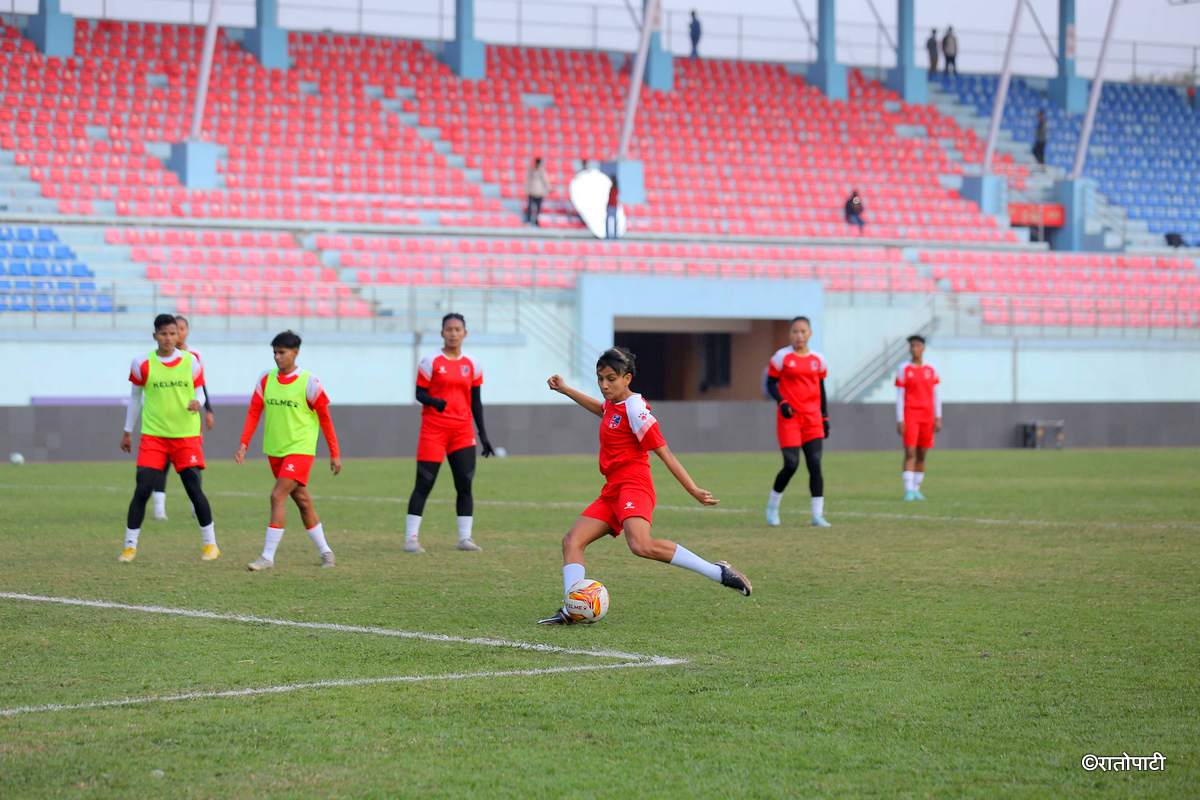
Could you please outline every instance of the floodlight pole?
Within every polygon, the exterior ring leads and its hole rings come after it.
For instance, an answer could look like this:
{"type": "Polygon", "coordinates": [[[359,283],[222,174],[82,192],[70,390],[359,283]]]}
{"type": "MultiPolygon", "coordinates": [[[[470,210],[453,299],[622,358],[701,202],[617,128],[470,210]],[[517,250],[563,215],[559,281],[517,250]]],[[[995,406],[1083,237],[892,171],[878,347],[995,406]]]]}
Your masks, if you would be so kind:
{"type": "Polygon", "coordinates": [[[210,0],[209,16],[206,27],[202,50],[202,59],[190,131],[189,140],[194,141],[201,141],[204,112],[212,66],[218,27],[217,23],[219,10],[220,0],[210,0]]]}
{"type": "Polygon", "coordinates": [[[1081,176],[1085,165],[1088,148],[1103,85],[1103,75],[1108,49],[1115,25],[1120,0],[1113,0],[1110,10],[1098,58],[1095,75],[1090,89],[1089,100],[1079,140],[1077,146],[1073,168],[1069,180],[1078,180],[1081,176]]]}
{"type": "Polygon", "coordinates": [[[981,175],[989,175],[995,148],[999,133],[1012,74],[1012,61],[1021,15],[1025,0],[1015,0],[1012,22],[1004,56],[1001,75],[994,100],[992,114],[983,162],[981,168],[981,175]]]}
{"type": "Polygon", "coordinates": [[[623,123],[616,160],[621,161],[627,159],[635,121],[648,55],[650,40],[654,28],[658,23],[661,10],[661,0],[648,0],[643,11],[640,40],[630,81],[630,88],[627,98],[623,123]]]}

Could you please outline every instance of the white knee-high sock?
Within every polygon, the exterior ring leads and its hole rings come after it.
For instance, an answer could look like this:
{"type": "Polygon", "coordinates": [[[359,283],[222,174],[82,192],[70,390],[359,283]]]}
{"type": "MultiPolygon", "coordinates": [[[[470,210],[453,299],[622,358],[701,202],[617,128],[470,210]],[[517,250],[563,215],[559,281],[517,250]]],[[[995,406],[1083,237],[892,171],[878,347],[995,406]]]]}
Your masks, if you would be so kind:
{"type": "Polygon", "coordinates": [[[716,565],[701,558],[677,543],[675,552],[670,563],[696,572],[714,581],[721,582],[721,568],[716,565]]]}
{"type": "Polygon", "coordinates": [[[907,491],[911,491],[915,489],[914,477],[914,471],[906,470],[902,473],[904,485],[904,489],[907,491]]]}
{"type": "Polygon", "coordinates": [[[814,518],[823,516],[824,504],[824,497],[813,497],[811,500],[812,514],[814,518]]]}
{"type": "Polygon", "coordinates": [[[923,470],[919,472],[914,472],[914,489],[919,489],[923,481],[925,474],[923,470]]]}
{"type": "Polygon", "coordinates": [[[262,558],[272,562],[275,557],[276,551],[284,535],[285,529],[268,526],[266,529],[262,558]]]}
{"type": "Polygon", "coordinates": [[[127,528],[124,541],[124,546],[128,548],[132,548],[136,549],[138,545],[138,541],[140,534],[140,528],[136,529],[131,529],[127,528]]]}
{"type": "Polygon", "coordinates": [[[422,517],[418,515],[407,514],[406,517],[406,541],[416,541],[419,535],[422,517]]]}
{"type": "Polygon", "coordinates": [[[313,527],[306,530],[310,539],[317,548],[319,553],[323,554],[332,551],[326,541],[323,529],[323,524],[319,522],[313,527]]]}
{"type": "Polygon", "coordinates": [[[568,594],[571,587],[577,582],[585,578],[585,569],[584,565],[576,563],[570,563],[564,565],[562,569],[564,592],[564,597],[568,594]]]}
{"type": "Polygon", "coordinates": [[[457,516],[457,523],[458,536],[460,541],[470,540],[472,538],[473,516],[457,516]]]}
{"type": "Polygon", "coordinates": [[[152,498],[153,508],[156,514],[160,515],[165,514],[165,509],[166,493],[162,491],[154,491],[152,494],[152,498]]]}
{"type": "Polygon", "coordinates": [[[769,494],[767,505],[768,510],[777,511],[780,507],[783,493],[772,490],[769,494]]]}
{"type": "Polygon", "coordinates": [[[205,545],[216,545],[215,524],[210,522],[208,525],[200,527],[202,542],[205,545]]]}

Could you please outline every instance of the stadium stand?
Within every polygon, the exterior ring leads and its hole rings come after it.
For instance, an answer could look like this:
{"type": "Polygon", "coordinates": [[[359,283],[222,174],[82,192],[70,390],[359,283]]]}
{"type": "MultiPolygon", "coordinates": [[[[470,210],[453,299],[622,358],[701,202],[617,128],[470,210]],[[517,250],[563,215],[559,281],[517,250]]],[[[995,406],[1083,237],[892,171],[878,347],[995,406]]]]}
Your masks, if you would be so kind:
{"type": "MultiPolygon", "coordinates": [[[[1133,220],[1142,220],[1160,245],[1166,232],[1179,232],[1188,243],[1200,245],[1200,220],[1194,212],[1200,202],[1200,113],[1190,108],[1182,91],[1174,86],[1106,83],[1103,89],[1084,175],[1096,179],[1099,191],[1111,202],[1122,207],[1133,220]]],[[[1019,143],[1032,146],[1038,109],[1046,110],[1049,138],[1046,153],[1047,164],[1067,171],[1072,167],[1083,115],[1070,115],[1050,103],[1045,93],[1023,78],[1013,79],[1004,112],[1003,125],[1019,143]]],[[[998,79],[991,75],[967,75],[941,78],[942,86],[981,115],[990,114],[998,79]]]]}
{"type": "Polygon", "coordinates": [[[93,271],[81,261],[70,247],[61,243],[54,229],[46,227],[0,227],[0,312],[110,313],[114,311],[111,294],[98,288],[93,271]]]}

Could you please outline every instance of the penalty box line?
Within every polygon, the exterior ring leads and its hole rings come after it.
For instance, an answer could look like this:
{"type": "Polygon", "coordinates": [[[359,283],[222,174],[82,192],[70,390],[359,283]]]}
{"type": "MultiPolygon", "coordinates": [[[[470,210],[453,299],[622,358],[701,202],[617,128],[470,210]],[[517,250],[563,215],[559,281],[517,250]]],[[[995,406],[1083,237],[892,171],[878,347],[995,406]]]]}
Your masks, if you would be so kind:
{"type": "Polygon", "coordinates": [[[372,635],[433,642],[519,650],[549,654],[614,659],[617,663],[491,671],[420,675],[404,675],[367,678],[331,679],[273,686],[213,691],[199,691],[95,701],[73,704],[49,704],[0,709],[0,717],[8,717],[26,713],[81,710],[165,702],[278,694],[309,689],[330,688],[520,676],[533,676],[632,668],[673,666],[687,663],[686,659],[602,649],[582,649],[487,637],[468,637],[377,627],[301,621],[232,613],[59,597],[0,591],[0,599],[17,601],[164,615],[195,619],[237,622],[343,633],[372,635]]]}

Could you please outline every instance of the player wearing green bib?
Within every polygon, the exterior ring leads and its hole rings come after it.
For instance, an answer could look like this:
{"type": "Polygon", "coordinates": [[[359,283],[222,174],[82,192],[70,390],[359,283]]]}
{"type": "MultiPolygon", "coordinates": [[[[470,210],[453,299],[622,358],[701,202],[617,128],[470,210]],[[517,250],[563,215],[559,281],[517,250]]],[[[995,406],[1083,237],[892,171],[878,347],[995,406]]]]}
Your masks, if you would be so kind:
{"type": "Polygon", "coordinates": [[[273,568],[276,550],[283,536],[286,522],[286,502],[289,495],[296,504],[309,536],[319,551],[321,567],[334,567],[334,555],[325,538],[323,528],[307,486],[316,451],[318,435],[323,431],[330,451],[330,469],[335,476],[341,472],[340,448],[329,410],[329,399],[318,378],[295,364],[301,344],[300,336],[291,331],[284,331],[271,340],[276,368],[263,373],[256,384],[235,458],[236,463],[242,464],[260,418],[264,418],[263,449],[269,460],[276,482],[270,496],[271,512],[262,555],[247,566],[252,572],[273,568]]]}
{"type": "MultiPolygon", "coordinates": [[[[157,520],[166,520],[166,486],[167,470],[164,469],[158,476],[151,498],[153,517],[157,520]]],[[[175,316],[178,333],[178,338],[176,346],[179,351],[189,352],[196,360],[200,361],[200,354],[189,347],[187,339],[190,331],[190,327],[188,319],[180,314],[175,316]]],[[[210,399],[205,388],[204,407],[204,429],[211,432],[215,424],[215,417],[210,399]]],[[[194,507],[191,514],[195,516],[194,507]]]]}
{"type": "Polygon", "coordinates": [[[161,314],[156,317],[154,335],[157,349],[134,360],[128,377],[133,386],[120,448],[127,453],[132,451],[132,431],[140,412],[142,418],[137,463],[136,487],[127,515],[127,527],[124,545],[119,561],[126,563],[134,561],[146,506],[159,477],[169,465],[173,464],[194,506],[202,537],[202,559],[211,561],[219,558],[210,506],[201,488],[200,473],[204,468],[199,412],[205,399],[203,367],[190,353],[177,350],[178,330],[173,315],[161,314]]]}

